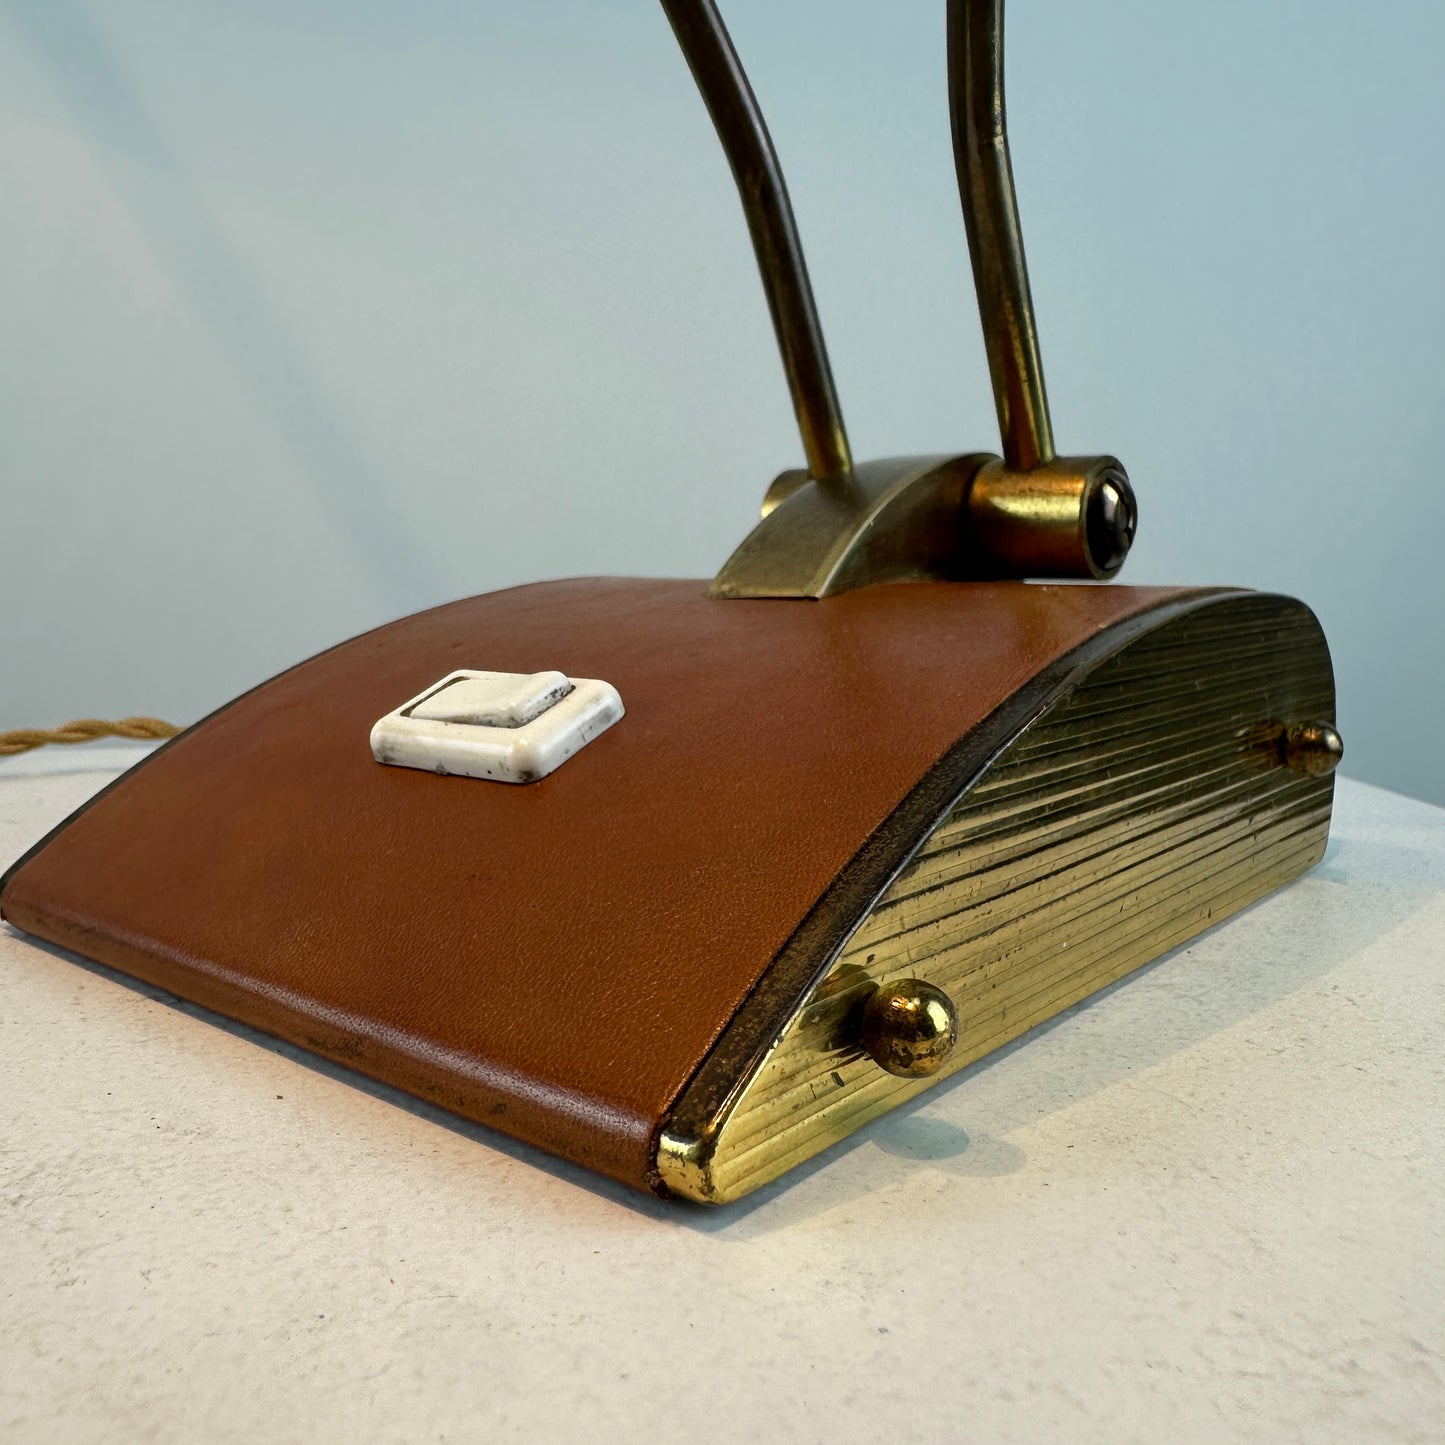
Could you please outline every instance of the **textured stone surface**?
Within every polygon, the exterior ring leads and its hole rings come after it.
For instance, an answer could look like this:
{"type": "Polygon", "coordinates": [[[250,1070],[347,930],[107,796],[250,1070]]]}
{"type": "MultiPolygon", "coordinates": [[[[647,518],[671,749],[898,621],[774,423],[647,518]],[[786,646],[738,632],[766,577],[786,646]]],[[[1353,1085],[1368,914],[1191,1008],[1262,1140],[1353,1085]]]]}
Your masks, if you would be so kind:
{"type": "MultiPolygon", "coordinates": [[[[1342,781],[1330,854],[1312,875],[747,1201],[719,1214],[653,1203],[0,929],[0,1437],[14,1441],[405,1441],[545,1439],[864,1440],[1018,1440],[1438,1440],[1445,1404],[1445,811],[1342,781]]],[[[134,750],[94,749],[0,762],[0,860],[8,861],[109,777],[134,750]]]]}

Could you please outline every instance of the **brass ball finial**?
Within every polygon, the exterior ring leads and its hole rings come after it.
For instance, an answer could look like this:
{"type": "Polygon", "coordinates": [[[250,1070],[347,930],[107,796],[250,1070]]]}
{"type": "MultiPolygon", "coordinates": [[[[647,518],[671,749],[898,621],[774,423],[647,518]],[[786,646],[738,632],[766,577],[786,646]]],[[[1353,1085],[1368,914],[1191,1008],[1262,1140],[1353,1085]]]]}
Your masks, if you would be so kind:
{"type": "Polygon", "coordinates": [[[1328,774],[1335,770],[1342,758],[1344,747],[1340,733],[1330,724],[1313,722],[1292,725],[1286,729],[1283,742],[1284,762],[1294,773],[1310,777],[1328,774]]]}
{"type": "Polygon", "coordinates": [[[861,1040],[865,1052],[884,1070],[896,1076],[918,1078],[932,1075],[942,1067],[956,1046],[958,1026],[957,1014],[951,999],[940,989],[919,979],[902,979],[879,987],[868,1000],[862,1017],[861,1040]]]}

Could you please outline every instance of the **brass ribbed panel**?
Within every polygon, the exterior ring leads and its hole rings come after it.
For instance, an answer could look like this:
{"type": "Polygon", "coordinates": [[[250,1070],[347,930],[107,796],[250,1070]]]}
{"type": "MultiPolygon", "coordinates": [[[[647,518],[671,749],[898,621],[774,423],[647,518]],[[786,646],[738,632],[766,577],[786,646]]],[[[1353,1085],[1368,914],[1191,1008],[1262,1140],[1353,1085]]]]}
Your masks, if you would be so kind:
{"type": "Polygon", "coordinates": [[[1319,859],[1325,847],[1333,793],[1329,777],[1302,778],[1281,765],[1278,740],[1282,723],[1335,716],[1328,650],[1312,614],[1300,604],[1244,593],[1168,621],[1106,660],[1019,734],[954,805],[857,928],[720,1120],[707,1144],[663,1135],[659,1171],[672,1190],[718,1203],[741,1196],[917,1093],[1295,877],[1319,859]],[[943,1074],[924,1080],[896,1078],[877,1068],[856,1043],[861,1006],[879,983],[917,977],[946,990],[959,1010],[959,1043],[943,1074]]]}

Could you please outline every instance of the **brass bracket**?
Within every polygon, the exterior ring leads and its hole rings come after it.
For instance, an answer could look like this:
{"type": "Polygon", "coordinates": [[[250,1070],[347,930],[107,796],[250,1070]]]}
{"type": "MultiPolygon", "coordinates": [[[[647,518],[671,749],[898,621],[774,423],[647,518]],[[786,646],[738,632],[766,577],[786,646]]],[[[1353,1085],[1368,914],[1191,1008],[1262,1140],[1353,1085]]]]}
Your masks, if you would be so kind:
{"type": "Polygon", "coordinates": [[[1132,494],[1121,465],[1112,457],[1057,458],[1027,471],[1013,471],[997,456],[980,454],[876,460],[856,465],[847,478],[820,483],[801,470],[782,472],[767,491],[760,521],[727,560],[708,592],[718,598],[821,598],[868,585],[898,581],[993,579],[1026,576],[1104,580],[1117,573],[1127,553],[1129,537],[1120,538],[1121,522],[1132,528],[1132,494]]]}
{"type": "Polygon", "coordinates": [[[958,456],[918,457],[865,462],[854,467],[846,478],[820,483],[801,471],[784,472],[769,488],[760,522],[736,549],[712,583],[710,597],[821,597],[884,581],[963,578],[966,574],[957,526],[971,482],[989,455],[958,456]]]}
{"type": "Polygon", "coordinates": [[[1108,579],[1121,569],[1136,531],[1137,505],[1125,469],[1113,456],[1060,458],[1054,448],[1006,135],[1003,78],[1003,0],[949,0],[947,46],[951,122],[958,182],[1004,453],[853,463],[787,190],[763,118],[713,0],[661,0],[730,160],[748,223],[801,433],[808,469],[783,473],[767,491],[761,521],[722,567],[709,594],[718,597],[817,597],[885,581],[1027,576],[1108,579]]]}

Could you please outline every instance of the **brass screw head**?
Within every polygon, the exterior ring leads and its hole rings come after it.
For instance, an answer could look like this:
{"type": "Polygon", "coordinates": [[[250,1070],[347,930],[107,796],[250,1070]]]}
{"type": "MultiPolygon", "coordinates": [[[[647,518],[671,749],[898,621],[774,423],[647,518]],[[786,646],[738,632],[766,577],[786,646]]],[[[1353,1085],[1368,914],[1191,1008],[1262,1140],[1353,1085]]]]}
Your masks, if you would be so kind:
{"type": "Polygon", "coordinates": [[[1342,759],[1344,747],[1341,735],[1333,726],[1323,723],[1304,723],[1292,725],[1286,729],[1283,742],[1284,761],[1291,770],[1300,775],[1313,777],[1332,773],[1342,759]]]}
{"type": "Polygon", "coordinates": [[[1109,467],[1088,498],[1085,515],[1086,540],[1090,554],[1101,575],[1109,578],[1119,571],[1132,546],[1137,529],[1138,509],[1134,492],[1123,467],[1109,467]]]}
{"type": "Polygon", "coordinates": [[[937,1072],[951,1055],[957,1041],[958,1021],[953,1001],[940,989],[919,979],[903,979],[879,987],[868,1000],[862,1017],[861,1042],[868,1055],[885,1071],[901,1077],[926,1077],[937,1072]]]}

